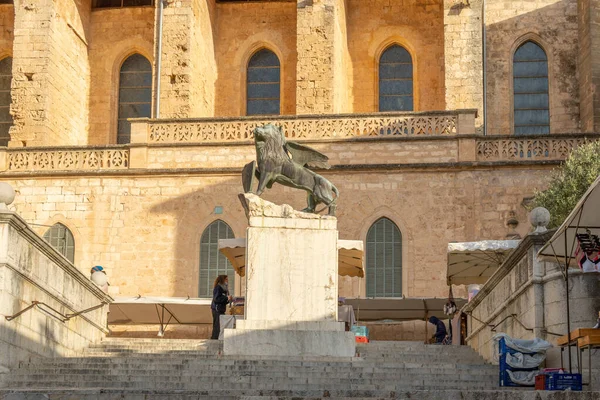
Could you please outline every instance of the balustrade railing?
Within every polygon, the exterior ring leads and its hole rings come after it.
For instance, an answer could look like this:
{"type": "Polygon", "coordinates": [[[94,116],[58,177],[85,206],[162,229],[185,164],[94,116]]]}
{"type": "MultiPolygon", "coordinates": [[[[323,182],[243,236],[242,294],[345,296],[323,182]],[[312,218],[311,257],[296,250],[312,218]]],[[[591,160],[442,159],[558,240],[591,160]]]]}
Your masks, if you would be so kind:
{"type": "Polygon", "coordinates": [[[476,151],[476,161],[502,161],[543,160],[559,160],[566,159],[573,149],[587,142],[600,139],[600,135],[594,135],[574,134],[569,136],[563,135],[546,135],[538,137],[513,137],[507,138],[506,136],[498,137],[489,136],[485,138],[477,138],[476,151]]]}
{"type": "Polygon", "coordinates": [[[476,110],[458,110],[456,111],[389,113],[364,114],[324,115],[257,117],[221,118],[186,120],[134,120],[131,125],[148,124],[141,136],[147,135],[147,143],[195,143],[218,142],[247,141],[252,139],[252,132],[256,127],[269,123],[281,126],[286,136],[291,139],[341,139],[357,137],[378,137],[449,136],[459,134],[474,134],[474,122],[476,110]]]}
{"type": "Polygon", "coordinates": [[[125,148],[111,149],[92,149],[88,148],[74,149],[28,149],[11,149],[7,154],[7,167],[9,171],[34,171],[57,170],[89,170],[112,169],[125,169],[129,168],[129,149],[125,148]]]}

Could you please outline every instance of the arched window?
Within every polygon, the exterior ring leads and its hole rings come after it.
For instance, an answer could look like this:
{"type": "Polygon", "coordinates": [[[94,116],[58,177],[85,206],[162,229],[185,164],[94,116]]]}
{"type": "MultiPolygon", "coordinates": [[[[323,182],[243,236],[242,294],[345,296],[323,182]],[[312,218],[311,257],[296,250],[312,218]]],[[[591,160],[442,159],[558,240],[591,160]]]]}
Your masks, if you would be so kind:
{"type": "Polygon", "coordinates": [[[74,263],[74,252],[75,248],[74,239],[72,234],[70,230],[64,225],[60,223],[56,223],[44,234],[43,238],[53,247],[66,258],[72,263],[74,263]]]}
{"type": "Polygon", "coordinates": [[[398,297],[402,296],[402,236],[400,231],[396,225],[390,220],[386,218],[381,218],[372,225],[368,231],[366,245],[366,291],[367,297],[398,297]]]}
{"type": "Polygon", "coordinates": [[[398,45],[392,45],[385,50],[381,56],[379,62],[379,111],[413,111],[414,107],[413,102],[413,70],[412,57],[406,49],[398,45]]]}
{"type": "Polygon", "coordinates": [[[10,114],[11,94],[12,66],[12,59],[10,56],[0,60],[0,146],[7,146],[9,139],[10,141],[9,129],[13,122],[12,117],[10,114]]]}
{"type": "Polygon", "coordinates": [[[229,275],[229,282],[230,292],[233,293],[235,274],[234,270],[227,258],[218,250],[218,240],[234,238],[233,230],[222,220],[216,220],[207,227],[202,234],[200,246],[200,262],[199,285],[198,297],[212,298],[214,281],[218,275],[229,275]]]}
{"type": "Polygon", "coordinates": [[[513,62],[514,111],[514,131],[515,135],[536,134],[550,134],[548,75],[548,65],[546,53],[540,46],[530,40],[520,46],[515,52],[513,62]]]}
{"type": "Polygon", "coordinates": [[[278,58],[271,50],[263,49],[254,54],[249,61],[247,71],[247,100],[246,115],[276,115],[280,114],[280,63],[278,58]]]}
{"type": "Polygon", "coordinates": [[[143,56],[139,54],[133,54],[125,60],[120,69],[118,118],[117,143],[122,144],[130,143],[131,133],[130,123],[126,119],[131,118],[151,117],[152,79],[152,67],[150,62],[143,56]]]}

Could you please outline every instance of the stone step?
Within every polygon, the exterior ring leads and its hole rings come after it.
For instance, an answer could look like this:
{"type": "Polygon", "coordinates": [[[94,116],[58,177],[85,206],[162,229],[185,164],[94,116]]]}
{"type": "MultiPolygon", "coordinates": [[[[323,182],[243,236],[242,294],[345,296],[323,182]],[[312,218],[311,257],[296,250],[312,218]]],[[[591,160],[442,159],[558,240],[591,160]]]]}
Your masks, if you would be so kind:
{"type": "Polygon", "coordinates": [[[55,389],[57,390],[26,390],[12,391],[0,390],[0,397],[4,400],[159,400],[305,400],[340,400],[344,399],[361,400],[387,399],[406,400],[522,400],[600,400],[600,393],[574,392],[552,392],[521,390],[455,390],[439,389],[400,391],[365,391],[344,389],[334,391],[312,390],[295,391],[285,390],[260,390],[248,389],[238,390],[224,389],[212,391],[176,391],[116,390],[106,389],[68,390],[55,389]]]}

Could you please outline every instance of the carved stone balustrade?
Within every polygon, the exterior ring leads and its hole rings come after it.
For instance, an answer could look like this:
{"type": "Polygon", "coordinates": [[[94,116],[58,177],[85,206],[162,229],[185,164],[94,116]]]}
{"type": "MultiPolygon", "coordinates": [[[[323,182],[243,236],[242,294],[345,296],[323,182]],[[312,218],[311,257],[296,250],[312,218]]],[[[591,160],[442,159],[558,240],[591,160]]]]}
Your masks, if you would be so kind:
{"type": "Polygon", "coordinates": [[[573,149],[587,142],[591,141],[600,140],[600,135],[596,134],[572,134],[568,135],[556,135],[520,136],[488,136],[484,138],[477,138],[476,142],[476,161],[514,161],[537,160],[561,160],[566,159],[573,149]]]}
{"type": "Polygon", "coordinates": [[[132,119],[132,143],[196,143],[219,142],[235,142],[252,140],[252,132],[255,127],[271,123],[282,127],[287,138],[296,140],[343,139],[358,137],[407,137],[430,136],[453,136],[459,134],[474,134],[476,110],[464,110],[421,112],[407,112],[360,114],[314,115],[255,117],[218,118],[166,120],[132,119]]]}
{"type": "Polygon", "coordinates": [[[117,148],[96,148],[92,147],[64,148],[19,148],[11,149],[5,154],[6,169],[10,171],[37,171],[78,170],[126,169],[129,168],[129,149],[121,146],[117,148]]]}

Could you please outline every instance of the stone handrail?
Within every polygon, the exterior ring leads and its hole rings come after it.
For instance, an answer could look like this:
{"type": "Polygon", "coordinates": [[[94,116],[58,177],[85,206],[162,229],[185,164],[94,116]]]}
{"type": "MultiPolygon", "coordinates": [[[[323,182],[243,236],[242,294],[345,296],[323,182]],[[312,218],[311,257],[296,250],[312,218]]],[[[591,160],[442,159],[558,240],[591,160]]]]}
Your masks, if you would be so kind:
{"type": "Polygon", "coordinates": [[[287,137],[293,139],[341,139],[370,136],[388,136],[401,137],[424,136],[450,136],[458,134],[475,134],[475,124],[476,110],[457,110],[452,111],[378,113],[368,114],[308,115],[292,116],[218,118],[167,120],[132,119],[132,143],[195,143],[247,141],[252,139],[252,132],[255,127],[271,122],[282,127],[287,137]]]}
{"type": "Polygon", "coordinates": [[[591,141],[600,140],[600,136],[592,134],[572,134],[570,135],[550,135],[521,137],[517,136],[498,136],[500,137],[489,136],[477,139],[476,148],[476,161],[489,161],[558,160],[566,159],[573,149],[583,144],[591,141]]]}
{"type": "Polygon", "coordinates": [[[114,148],[91,148],[26,148],[12,149],[6,153],[7,161],[6,159],[8,171],[35,171],[76,170],[122,169],[129,169],[129,149],[124,147],[114,148]]]}

